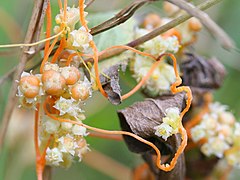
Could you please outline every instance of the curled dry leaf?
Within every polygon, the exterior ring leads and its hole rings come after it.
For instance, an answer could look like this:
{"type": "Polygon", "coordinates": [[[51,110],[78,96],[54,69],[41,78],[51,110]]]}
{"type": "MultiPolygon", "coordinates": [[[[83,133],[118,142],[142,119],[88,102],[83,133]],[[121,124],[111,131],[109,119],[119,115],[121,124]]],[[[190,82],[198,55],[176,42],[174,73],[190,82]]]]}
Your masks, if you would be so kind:
{"type": "Polygon", "coordinates": [[[226,73],[224,67],[216,58],[212,58],[208,60],[204,59],[204,58],[194,54],[188,53],[187,52],[185,57],[186,57],[183,61],[180,66],[182,74],[183,84],[189,86],[190,86],[191,89],[193,94],[193,98],[192,105],[201,105],[203,102],[202,96],[203,94],[218,88],[223,84],[224,77],[226,73]]]}
{"type": "Polygon", "coordinates": [[[186,57],[186,58],[181,65],[181,72],[183,73],[182,78],[183,76],[183,84],[191,87],[191,89],[198,91],[207,91],[218,88],[222,85],[224,77],[226,73],[224,67],[216,58],[212,58],[208,60],[205,60],[204,58],[194,54],[188,53],[187,52],[186,57]]]}
{"type": "Polygon", "coordinates": [[[121,67],[121,70],[125,71],[125,69],[124,65],[118,64],[116,64],[105,70],[103,72],[100,76],[100,80],[102,84],[103,88],[107,94],[108,95],[108,99],[111,103],[115,105],[119,105],[121,102],[121,89],[119,83],[119,71],[121,67]]]}
{"type": "MultiPolygon", "coordinates": [[[[154,127],[162,123],[162,118],[166,116],[165,109],[172,107],[176,107],[182,110],[185,106],[185,93],[179,93],[174,95],[168,95],[162,96],[156,99],[147,99],[142,102],[138,102],[129,107],[122,110],[118,111],[118,115],[119,117],[122,130],[132,132],[137,135],[153,143],[160,149],[162,154],[170,154],[174,151],[171,144],[175,142],[175,136],[169,137],[167,141],[163,140],[163,139],[156,136],[155,133],[154,127]]],[[[133,137],[124,136],[124,139],[128,147],[132,152],[139,153],[145,153],[153,149],[147,145],[132,138],[133,137]]]]}

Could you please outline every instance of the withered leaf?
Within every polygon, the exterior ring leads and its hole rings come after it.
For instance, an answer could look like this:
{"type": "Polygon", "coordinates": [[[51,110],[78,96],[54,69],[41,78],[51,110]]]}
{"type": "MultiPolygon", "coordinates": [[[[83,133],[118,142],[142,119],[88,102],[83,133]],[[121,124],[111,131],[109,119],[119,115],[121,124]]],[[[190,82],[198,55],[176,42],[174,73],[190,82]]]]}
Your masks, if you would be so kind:
{"type": "Polygon", "coordinates": [[[108,99],[111,103],[115,105],[119,105],[121,102],[121,89],[119,83],[119,72],[120,68],[124,69],[121,64],[117,64],[115,65],[114,65],[109,68],[104,70],[103,72],[104,73],[100,75],[100,80],[103,87],[103,88],[107,94],[108,95],[108,99]]]}
{"type": "Polygon", "coordinates": [[[200,93],[219,88],[222,85],[225,74],[225,70],[223,65],[215,58],[212,58],[208,60],[204,59],[204,58],[197,55],[196,54],[186,53],[186,57],[180,66],[182,74],[183,84],[186,85],[190,86],[193,91],[199,91],[200,93]]]}
{"type": "MultiPolygon", "coordinates": [[[[185,93],[179,93],[174,95],[168,95],[162,96],[156,99],[147,99],[142,102],[138,102],[127,108],[122,110],[118,111],[118,115],[120,120],[120,123],[122,130],[131,132],[152,142],[164,153],[168,154],[172,151],[171,142],[175,141],[174,136],[168,138],[168,141],[163,140],[163,139],[156,136],[155,133],[154,127],[162,123],[162,118],[166,116],[165,109],[172,107],[178,107],[181,111],[185,106],[185,93]]],[[[138,141],[131,137],[125,136],[124,135],[124,139],[127,144],[129,149],[133,152],[138,153],[144,153],[153,149],[147,145],[138,141]]]]}

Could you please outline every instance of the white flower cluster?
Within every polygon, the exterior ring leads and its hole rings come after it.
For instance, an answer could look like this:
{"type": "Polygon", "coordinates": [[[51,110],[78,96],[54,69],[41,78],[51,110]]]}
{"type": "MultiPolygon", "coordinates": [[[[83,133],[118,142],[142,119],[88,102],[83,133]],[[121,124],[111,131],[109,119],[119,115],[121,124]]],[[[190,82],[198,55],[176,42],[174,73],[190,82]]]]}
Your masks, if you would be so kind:
{"type": "MultiPolygon", "coordinates": [[[[89,43],[92,39],[92,36],[83,26],[76,30],[75,27],[75,26],[79,21],[80,17],[79,12],[79,8],[71,7],[73,8],[67,7],[66,19],[64,22],[64,14],[62,10],[59,12],[61,13],[56,16],[55,20],[58,25],[54,27],[54,31],[56,34],[60,32],[61,30],[61,26],[64,26],[66,30],[65,33],[68,34],[67,43],[67,49],[77,50],[82,52],[84,51],[85,52],[89,50],[89,43]]],[[[86,16],[88,12],[84,12],[84,16],[86,16]]]]}
{"type": "Polygon", "coordinates": [[[227,107],[216,102],[209,105],[209,112],[204,115],[200,123],[191,129],[191,135],[194,142],[197,142],[201,140],[205,140],[201,147],[201,151],[207,156],[214,155],[220,158],[226,158],[229,164],[235,166],[240,166],[240,155],[239,151],[240,145],[239,141],[240,135],[240,123],[236,122],[235,118],[231,112],[227,111],[227,107]]]}
{"type": "MultiPolygon", "coordinates": [[[[171,84],[175,81],[175,77],[174,68],[163,60],[148,79],[143,87],[146,93],[151,96],[157,96],[165,93],[170,91],[171,84]]],[[[144,52],[148,53],[156,57],[166,52],[177,53],[180,46],[178,38],[174,34],[166,36],[160,35],[146,42],[139,46],[139,49],[144,52]]],[[[132,66],[133,76],[138,82],[144,77],[145,77],[153,65],[154,61],[148,57],[144,57],[137,54],[134,59],[132,66]]],[[[153,29],[148,27],[153,27],[156,25],[162,25],[164,19],[160,21],[161,20],[155,16],[157,15],[152,15],[145,17],[148,19],[144,23],[145,28],[136,28],[135,35],[136,33],[136,38],[140,37],[148,33],[153,29]],[[147,26],[149,22],[151,26],[147,26]]]]}
{"type": "MultiPolygon", "coordinates": [[[[161,62],[157,68],[156,68],[148,79],[143,86],[144,90],[148,95],[153,96],[157,96],[167,92],[170,91],[170,87],[172,83],[176,81],[174,70],[172,66],[164,62],[161,62]]],[[[138,55],[135,56],[134,64],[132,68],[133,72],[134,72],[133,77],[139,82],[142,78],[146,76],[154,62],[153,60],[148,57],[145,57],[138,55]]]]}
{"type": "Polygon", "coordinates": [[[159,125],[154,127],[155,131],[156,129],[155,135],[158,135],[156,136],[161,137],[166,141],[168,137],[172,136],[172,135],[177,133],[179,132],[179,128],[181,124],[180,114],[180,110],[176,107],[173,107],[166,109],[166,117],[165,117],[161,120],[163,121],[162,124],[159,125]]]}
{"type": "Polygon", "coordinates": [[[74,157],[78,157],[79,161],[81,161],[84,154],[88,152],[89,148],[84,137],[85,136],[87,135],[86,130],[86,129],[80,126],[76,125],[75,125],[71,128],[73,132],[65,133],[67,132],[63,133],[65,131],[63,130],[59,130],[63,132],[58,133],[58,135],[62,133],[62,135],[60,136],[54,136],[54,145],[47,148],[46,155],[46,163],[49,165],[66,168],[70,167],[74,159],[74,157]],[[74,132],[73,129],[74,129],[76,130],[74,132]]]}
{"type": "MultiPolygon", "coordinates": [[[[146,42],[139,46],[139,48],[143,49],[143,51],[151,54],[155,56],[159,56],[161,54],[166,52],[170,52],[174,53],[178,52],[179,48],[179,44],[178,40],[176,36],[162,37],[164,36],[159,35],[151,40],[146,42]]],[[[151,32],[150,30],[146,29],[141,29],[137,28],[136,31],[136,38],[140,37],[147,34],[147,33],[151,32]]]]}

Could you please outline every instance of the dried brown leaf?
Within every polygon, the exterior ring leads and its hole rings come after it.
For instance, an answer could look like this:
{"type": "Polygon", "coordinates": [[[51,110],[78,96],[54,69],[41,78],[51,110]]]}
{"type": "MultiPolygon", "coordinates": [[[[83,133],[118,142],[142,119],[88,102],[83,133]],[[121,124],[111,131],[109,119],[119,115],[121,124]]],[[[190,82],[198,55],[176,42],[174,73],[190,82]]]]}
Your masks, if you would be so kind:
{"type": "MultiPolygon", "coordinates": [[[[119,83],[119,71],[122,65],[120,64],[116,64],[118,65],[114,65],[107,69],[102,72],[104,73],[100,75],[100,80],[102,84],[103,88],[107,94],[108,95],[108,99],[111,103],[115,105],[119,105],[121,102],[121,89],[119,83]]],[[[124,69],[123,67],[122,69],[124,69]]]]}
{"type": "Polygon", "coordinates": [[[190,86],[192,90],[198,91],[201,92],[205,92],[210,90],[219,88],[222,85],[225,74],[225,70],[223,65],[215,58],[212,58],[208,60],[204,59],[204,58],[194,54],[188,53],[186,55],[186,59],[181,65],[181,70],[183,74],[182,77],[184,86],[185,85],[186,85],[190,86]]]}

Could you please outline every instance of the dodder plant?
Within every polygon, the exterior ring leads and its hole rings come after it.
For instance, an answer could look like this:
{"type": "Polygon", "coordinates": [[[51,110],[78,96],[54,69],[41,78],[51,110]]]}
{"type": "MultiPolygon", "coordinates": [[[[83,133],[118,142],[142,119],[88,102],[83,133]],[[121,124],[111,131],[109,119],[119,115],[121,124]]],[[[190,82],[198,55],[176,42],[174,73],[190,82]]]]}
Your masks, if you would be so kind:
{"type": "MultiPolygon", "coordinates": [[[[221,106],[217,104],[210,104],[209,99],[203,99],[199,92],[208,95],[211,90],[219,87],[224,73],[220,63],[216,61],[207,61],[203,60],[192,53],[186,53],[189,46],[197,41],[197,33],[203,27],[198,18],[211,30],[223,39],[223,46],[228,47],[232,46],[227,37],[222,30],[208,18],[204,18],[204,14],[184,1],[172,1],[176,6],[164,1],[164,9],[168,17],[162,19],[156,14],[149,14],[132,30],[135,40],[126,45],[119,45],[111,47],[99,52],[94,40],[94,35],[111,28],[127,20],[140,7],[148,2],[155,2],[150,0],[136,1],[109,20],[96,27],[89,29],[86,19],[88,13],[84,11],[86,7],[83,0],[79,0],[78,6],[68,7],[67,0],[63,3],[59,0],[59,14],[55,15],[56,26],[52,28],[51,2],[42,0],[42,4],[36,3],[40,8],[38,13],[46,13],[46,39],[34,43],[10,45],[4,45],[0,47],[14,47],[18,46],[31,47],[44,42],[43,57],[40,66],[39,74],[33,74],[32,71],[22,73],[23,67],[18,71],[21,75],[17,85],[17,95],[21,108],[35,109],[35,121],[34,136],[36,156],[36,168],[38,179],[42,179],[45,165],[68,168],[76,158],[80,161],[89,150],[90,146],[85,139],[86,136],[96,136],[101,133],[108,136],[98,136],[116,139],[117,135],[122,135],[130,150],[141,154],[143,158],[148,164],[151,170],[145,169],[151,178],[161,178],[184,179],[185,175],[184,151],[187,145],[188,137],[192,139],[191,143],[201,144],[201,149],[206,156],[213,154],[221,158],[224,154],[231,165],[239,166],[239,161],[234,158],[239,156],[237,150],[239,146],[237,142],[239,124],[235,122],[234,117],[221,106]],[[106,130],[90,126],[84,123],[85,118],[83,107],[97,90],[113,104],[116,106],[142,88],[144,94],[149,98],[142,102],[138,102],[131,106],[118,112],[122,131],[106,130]],[[129,68],[138,83],[129,93],[121,95],[121,90],[118,71],[125,69],[129,68]],[[192,94],[191,87],[193,90],[194,104],[193,108],[203,105],[204,112],[199,114],[197,119],[189,120],[185,118],[187,132],[183,124],[184,115],[189,111],[192,100],[192,94]],[[186,21],[190,16],[182,12],[181,8],[197,17],[186,21]],[[104,64],[98,61],[102,60],[115,56],[115,60],[109,59],[104,64]],[[55,34],[51,36],[51,28],[55,34]],[[214,128],[220,127],[220,132],[214,128]]],[[[199,7],[204,9],[212,5],[217,1],[211,0],[199,7]]],[[[136,171],[135,178],[141,178],[141,172],[136,171]]],[[[25,57],[21,65],[25,64],[27,57],[25,57]]],[[[28,48],[27,53],[32,53],[28,48]]]]}

